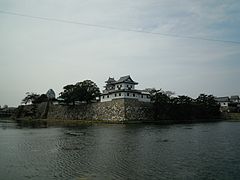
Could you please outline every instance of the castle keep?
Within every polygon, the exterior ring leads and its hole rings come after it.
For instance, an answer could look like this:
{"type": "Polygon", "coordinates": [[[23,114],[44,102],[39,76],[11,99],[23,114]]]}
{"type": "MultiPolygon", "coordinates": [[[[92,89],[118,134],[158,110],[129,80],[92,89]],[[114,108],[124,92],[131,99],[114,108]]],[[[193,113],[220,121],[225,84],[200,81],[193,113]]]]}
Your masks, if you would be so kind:
{"type": "Polygon", "coordinates": [[[139,84],[138,83],[132,80],[132,79],[129,75],[127,76],[119,77],[121,78],[117,81],[113,78],[108,77],[110,78],[106,81],[106,85],[101,96],[100,97],[100,101],[103,102],[111,101],[117,99],[132,99],[137,100],[141,102],[150,102],[150,97],[149,92],[147,92],[143,90],[139,90],[135,89],[135,85],[139,84]]]}

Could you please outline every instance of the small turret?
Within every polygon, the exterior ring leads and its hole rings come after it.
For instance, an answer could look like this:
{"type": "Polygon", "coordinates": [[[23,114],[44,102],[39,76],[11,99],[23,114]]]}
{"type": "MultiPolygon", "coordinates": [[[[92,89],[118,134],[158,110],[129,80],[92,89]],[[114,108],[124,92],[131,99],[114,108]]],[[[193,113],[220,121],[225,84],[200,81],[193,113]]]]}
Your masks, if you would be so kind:
{"type": "Polygon", "coordinates": [[[53,89],[49,89],[46,94],[46,96],[49,97],[47,98],[51,100],[55,99],[55,91],[54,93],[53,89]]]}

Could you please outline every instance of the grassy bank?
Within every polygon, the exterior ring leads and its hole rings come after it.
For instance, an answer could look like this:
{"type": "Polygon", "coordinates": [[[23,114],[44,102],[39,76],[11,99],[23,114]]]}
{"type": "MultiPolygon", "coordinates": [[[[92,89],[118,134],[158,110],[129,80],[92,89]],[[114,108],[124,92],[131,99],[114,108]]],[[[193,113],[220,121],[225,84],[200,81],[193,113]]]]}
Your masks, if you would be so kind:
{"type": "Polygon", "coordinates": [[[240,113],[222,113],[222,117],[224,120],[231,121],[240,121],[240,113]]]}

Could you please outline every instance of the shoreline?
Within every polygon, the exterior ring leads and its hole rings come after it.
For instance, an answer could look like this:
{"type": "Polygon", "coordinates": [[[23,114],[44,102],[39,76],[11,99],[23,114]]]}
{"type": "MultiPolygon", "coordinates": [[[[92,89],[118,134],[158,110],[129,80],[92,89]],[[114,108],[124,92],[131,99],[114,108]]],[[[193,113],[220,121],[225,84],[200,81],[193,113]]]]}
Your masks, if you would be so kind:
{"type": "MultiPolygon", "coordinates": [[[[71,127],[77,127],[83,125],[105,124],[144,124],[161,125],[165,125],[184,124],[205,123],[218,122],[225,121],[229,121],[231,120],[218,119],[214,119],[208,120],[210,119],[188,120],[178,121],[174,120],[170,120],[152,121],[118,121],[98,120],[70,120],[50,119],[26,119],[22,118],[20,119],[12,119],[21,125],[23,126],[40,127],[56,127],[60,126],[71,127]]],[[[235,120],[236,122],[239,121],[240,123],[240,120],[235,120]]]]}
{"type": "Polygon", "coordinates": [[[2,118],[5,120],[10,120],[10,119],[14,120],[18,123],[23,126],[40,127],[64,126],[75,127],[83,125],[102,124],[149,124],[164,125],[183,124],[204,123],[219,122],[223,121],[230,122],[240,122],[240,113],[222,113],[220,117],[216,118],[213,117],[211,120],[210,118],[204,119],[187,119],[177,120],[169,119],[151,120],[153,119],[145,120],[132,120],[134,119],[121,121],[117,120],[90,120],[70,119],[65,119],[45,118],[38,118],[24,117],[18,118],[14,117],[2,118]]]}

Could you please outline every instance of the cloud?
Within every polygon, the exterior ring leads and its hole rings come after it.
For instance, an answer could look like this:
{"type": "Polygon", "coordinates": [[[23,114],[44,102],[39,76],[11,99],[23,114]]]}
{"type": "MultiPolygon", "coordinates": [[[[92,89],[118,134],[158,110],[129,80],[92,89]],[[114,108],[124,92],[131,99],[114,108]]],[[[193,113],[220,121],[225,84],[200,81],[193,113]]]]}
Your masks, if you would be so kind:
{"type": "MultiPolygon", "coordinates": [[[[230,83],[240,76],[238,58],[240,54],[239,45],[183,38],[114,30],[48,21],[0,14],[1,27],[0,32],[1,39],[0,48],[0,79],[1,85],[0,104],[17,105],[28,90],[39,93],[45,93],[50,87],[59,93],[64,85],[87,79],[92,79],[101,87],[109,76],[117,77],[128,74],[132,75],[135,80],[139,82],[139,88],[151,87],[162,88],[191,96],[195,96],[203,92],[213,93],[217,95],[230,95],[234,93],[239,93],[240,85],[230,83]]],[[[211,0],[196,1],[184,0],[180,1],[174,0],[167,1],[145,0],[134,1],[90,0],[86,1],[80,0],[61,1],[51,0],[34,1],[1,0],[0,7],[4,10],[38,16],[65,19],[92,24],[105,25],[125,29],[142,30],[176,35],[240,41],[239,30],[239,12],[240,2],[232,0],[224,1],[211,0]]]]}

